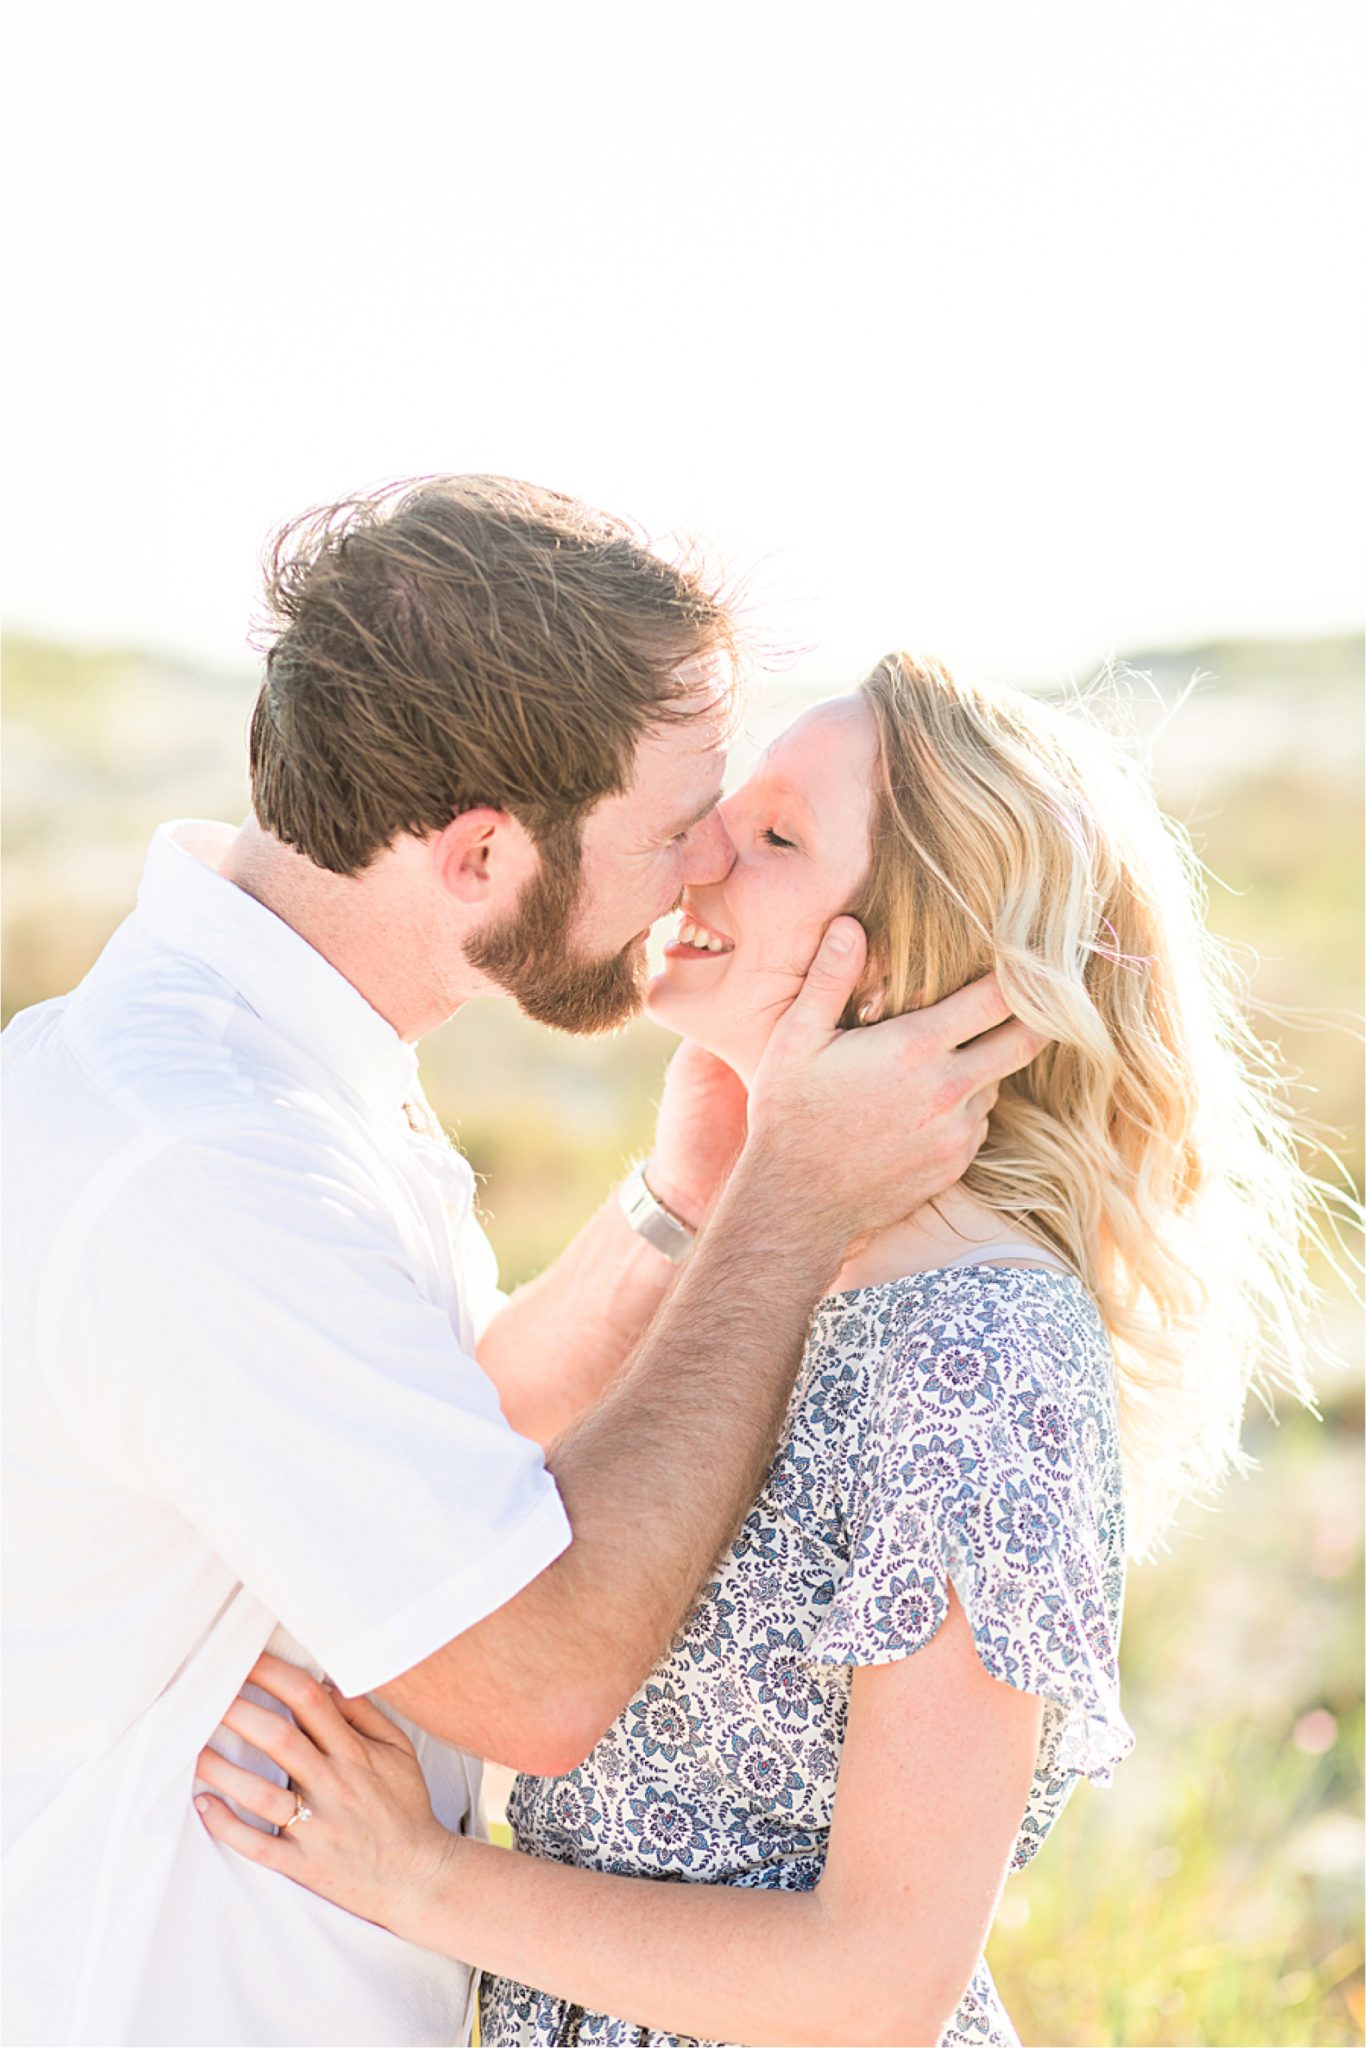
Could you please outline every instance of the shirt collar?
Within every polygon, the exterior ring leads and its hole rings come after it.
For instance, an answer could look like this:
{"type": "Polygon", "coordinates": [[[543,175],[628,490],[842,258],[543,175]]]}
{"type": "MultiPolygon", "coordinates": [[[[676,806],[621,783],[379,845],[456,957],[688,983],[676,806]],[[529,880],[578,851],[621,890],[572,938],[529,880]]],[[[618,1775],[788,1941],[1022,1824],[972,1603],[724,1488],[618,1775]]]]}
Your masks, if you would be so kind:
{"type": "Polygon", "coordinates": [[[161,826],[153,836],[138,893],[138,921],[180,952],[202,961],[232,986],[253,1011],[388,1116],[418,1092],[416,1052],[323,955],[271,911],[222,875],[221,865],[237,834],[232,827],[203,820],[180,820],[161,826]]]}

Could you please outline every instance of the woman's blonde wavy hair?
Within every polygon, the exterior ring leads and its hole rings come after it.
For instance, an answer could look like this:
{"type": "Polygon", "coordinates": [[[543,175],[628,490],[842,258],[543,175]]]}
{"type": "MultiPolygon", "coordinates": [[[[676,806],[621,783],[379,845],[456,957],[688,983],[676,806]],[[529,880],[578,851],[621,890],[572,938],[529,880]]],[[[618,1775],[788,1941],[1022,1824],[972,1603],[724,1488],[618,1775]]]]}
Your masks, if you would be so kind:
{"type": "Polygon", "coordinates": [[[1209,1494],[1243,1457],[1239,1435],[1249,1388],[1280,1385],[1305,1401],[1312,1296],[1304,1261],[1317,1199],[1276,1074],[1246,1021],[1242,981],[1206,925],[1201,869],[1182,830],[1161,814],[1143,772],[1098,724],[1021,692],[963,685],[937,662],[888,655],[861,686],[881,735],[868,878],[854,911],[869,932],[871,980],[851,1004],[850,1018],[875,988],[886,1016],[929,1004],[993,968],[1016,1014],[1050,1039],[1046,1051],[1002,1087],[986,1141],[963,1185],[993,1210],[1026,1223],[1070,1264],[1098,1303],[1116,1354],[1132,1550],[1149,1553],[1184,1496],[1209,1494]]]}

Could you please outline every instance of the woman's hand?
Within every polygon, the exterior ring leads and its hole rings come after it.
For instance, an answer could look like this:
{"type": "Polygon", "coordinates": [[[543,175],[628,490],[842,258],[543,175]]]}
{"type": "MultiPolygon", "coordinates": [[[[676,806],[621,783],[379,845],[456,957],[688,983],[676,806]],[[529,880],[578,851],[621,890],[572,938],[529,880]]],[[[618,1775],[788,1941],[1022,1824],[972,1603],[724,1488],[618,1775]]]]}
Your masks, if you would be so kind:
{"type": "Polygon", "coordinates": [[[430,1905],[459,1840],[436,1820],[412,1744],[397,1727],[365,1698],[346,1699],[296,1666],[265,1652],[249,1674],[251,1683],[279,1699],[294,1715],[294,1723],[239,1696],[224,1715],[223,1722],[286,1771],[297,1792],[231,1763],[207,1746],[198,1756],[197,1777],[281,1831],[267,1834],[239,1819],[221,1799],[201,1794],[194,1802],[208,1832],[248,1859],[274,1869],[350,1912],[404,1935],[430,1905]],[[310,1816],[291,1821],[301,1803],[310,1816]]]}

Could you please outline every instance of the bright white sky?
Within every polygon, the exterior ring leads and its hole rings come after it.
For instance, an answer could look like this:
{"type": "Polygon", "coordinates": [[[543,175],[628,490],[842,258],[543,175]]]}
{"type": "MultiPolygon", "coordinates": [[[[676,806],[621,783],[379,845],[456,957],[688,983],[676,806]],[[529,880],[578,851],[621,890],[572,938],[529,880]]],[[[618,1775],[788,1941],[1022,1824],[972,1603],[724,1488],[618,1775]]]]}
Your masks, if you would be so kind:
{"type": "Polygon", "coordinates": [[[1336,628],[1359,611],[1360,10],[1345,0],[995,0],[624,0],[174,0],[47,0],[12,10],[3,117],[10,156],[9,622],[74,637],[125,639],[239,663],[265,531],[306,504],[406,472],[484,468],[535,477],[663,527],[692,526],[760,573],[770,622],[817,645],[827,674],[908,642],[1011,675],[1056,673],[1137,644],[1216,632],[1336,628]]]}

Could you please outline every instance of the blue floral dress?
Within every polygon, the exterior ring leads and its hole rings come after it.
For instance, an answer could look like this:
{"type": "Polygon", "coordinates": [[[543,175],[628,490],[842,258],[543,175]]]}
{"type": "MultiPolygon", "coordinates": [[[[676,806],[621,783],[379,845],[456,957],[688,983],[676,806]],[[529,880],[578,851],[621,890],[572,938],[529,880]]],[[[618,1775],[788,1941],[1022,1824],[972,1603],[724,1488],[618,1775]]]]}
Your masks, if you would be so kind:
{"type": "MultiPolygon", "coordinates": [[[[1117,1650],[1123,1586],[1124,1528],[1112,1355],[1093,1303],[1076,1279],[1060,1270],[960,1263],[827,1298],[818,1307],[778,1448],[759,1498],[669,1652],[585,1762],[563,1778],[519,1778],[508,1810],[517,1847],[550,1860],[657,1879],[803,1891],[819,1883],[832,1816],[853,1668],[914,1656],[944,1622],[951,1579],[988,1672],[1046,1702],[1036,1772],[1012,1858],[1016,1869],[1033,1857],[1081,1774],[1104,1784],[1133,1742],[1118,1702],[1117,1650]]],[[[493,1977],[481,1987],[481,2035],[488,2048],[604,2043],[606,2048],[693,2048],[691,2044],[493,1977]]],[[[943,2040],[957,2048],[1005,2048],[1018,2040],[982,1960],[943,2040]]]]}

